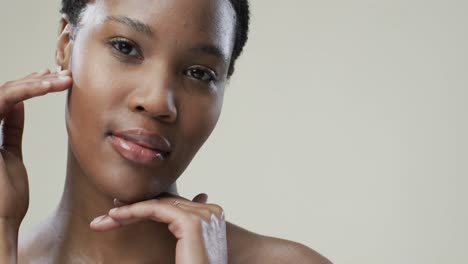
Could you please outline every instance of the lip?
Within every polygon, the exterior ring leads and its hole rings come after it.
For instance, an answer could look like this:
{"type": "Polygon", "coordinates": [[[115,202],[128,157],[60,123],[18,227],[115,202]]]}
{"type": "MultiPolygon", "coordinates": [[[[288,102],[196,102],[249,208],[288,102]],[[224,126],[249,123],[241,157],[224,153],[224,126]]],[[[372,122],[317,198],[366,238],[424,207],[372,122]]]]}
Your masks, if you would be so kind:
{"type": "Polygon", "coordinates": [[[163,161],[171,154],[171,146],[168,140],[156,133],[142,129],[130,129],[132,130],[118,131],[110,134],[109,137],[111,145],[125,158],[134,162],[147,165],[163,161]]]}

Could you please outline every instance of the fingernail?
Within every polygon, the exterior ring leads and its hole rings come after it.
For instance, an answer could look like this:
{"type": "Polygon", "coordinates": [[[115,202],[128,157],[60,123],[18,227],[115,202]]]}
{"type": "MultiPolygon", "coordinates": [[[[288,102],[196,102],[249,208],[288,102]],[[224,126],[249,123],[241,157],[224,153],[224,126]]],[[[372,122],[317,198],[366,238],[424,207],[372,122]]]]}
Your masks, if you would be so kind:
{"type": "Polygon", "coordinates": [[[97,217],[94,219],[93,220],[91,223],[96,224],[101,223],[104,219],[106,216],[107,215],[104,215],[97,217]]]}
{"type": "Polygon", "coordinates": [[[114,208],[110,210],[109,213],[112,214],[117,212],[118,210],[118,208],[114,208]]]}
{"type": "Polygon", "coordinates": [[[61,80],[69,80],[70,78],[71,77],[64,75],[66,76],[59,76],[57,77],[61,80]]]}

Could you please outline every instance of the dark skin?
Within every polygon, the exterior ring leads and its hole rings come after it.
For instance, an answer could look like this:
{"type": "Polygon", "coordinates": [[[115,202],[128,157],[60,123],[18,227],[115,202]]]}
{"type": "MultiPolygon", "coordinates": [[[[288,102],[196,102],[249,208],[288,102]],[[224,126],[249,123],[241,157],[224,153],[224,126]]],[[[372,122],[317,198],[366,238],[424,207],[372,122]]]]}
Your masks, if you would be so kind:
{"type": "MultiPolygon", "coordinates": [[[[68,163],[64,194],[54,214],[40,226],[35,233],[21,243],[19,253],[20,263],[191,263],[330,263],[314,251],[297,243],[252,233],[224,220],[222,206],[207,202],[207,195],[201,194],[192,199],[181,198],[177,192],[176,181],[214,129],[220,115],[234,40],[234,12],[228,1],[206,0],[153,1],[149,0],[127,1],[104,0],[90,3],[84,13],[81,25],[75,29],[64,16],[58,42],[56,60],[66,70],[60,74],[43,71],[3,86],[2,91],[16,91],[17,96],[0,107],[0,113],[11,131],[22,131],[23,105],[17,102],[52,92],[68,90],[66,124],[69,137],[68,163]],[[152,132],[170,142],[170,152],[159,160],[145,163],[135,161],[116,151],[112,144],[112,138],[118,131],[136,129],[152,132]],[[220,246],[227,242],[227,249],[220,246]]],[[[0,208],[0,237],[11,238],[0,241],[0,258],[11,260],[15,253],[16,234],[27,209],[27,177],[21,158],[21,133],[9,133],[4,144],[1,199],[0,208]]],[[[5,97],[16,93],[3,93],[5,97]]]]}

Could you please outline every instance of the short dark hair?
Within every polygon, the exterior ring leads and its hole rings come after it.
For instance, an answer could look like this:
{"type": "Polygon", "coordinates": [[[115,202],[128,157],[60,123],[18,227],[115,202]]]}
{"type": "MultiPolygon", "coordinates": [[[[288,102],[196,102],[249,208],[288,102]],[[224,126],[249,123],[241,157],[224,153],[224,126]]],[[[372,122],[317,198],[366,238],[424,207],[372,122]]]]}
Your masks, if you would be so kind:
{"type": "MultiPolygon", "coordinates": [[[[232,54],[230,65],[228,71],[228,78],[234,73],[235,63],[238,58],[242,52],[247,41],[248,37],[250,17],[250,9],[248,0],[229,0],[234,10],[236,15],[235,36],[235,41],[232,54]]],[[[78,25],[80,21],[80,17],[81,13],[86,6],[90,0],[62,0],[62,7],[60,12],[68,16],[70,24],[74,26],[78,25]]]]}

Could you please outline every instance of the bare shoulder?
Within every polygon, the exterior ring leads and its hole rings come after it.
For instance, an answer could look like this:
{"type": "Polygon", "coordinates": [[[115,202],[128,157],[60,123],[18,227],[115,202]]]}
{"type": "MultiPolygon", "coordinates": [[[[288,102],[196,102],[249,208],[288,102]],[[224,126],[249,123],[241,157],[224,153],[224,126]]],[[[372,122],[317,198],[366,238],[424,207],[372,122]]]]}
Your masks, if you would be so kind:
{"type": "Polygon", "coordinates": [[[288,240],[264,236],[259,239],[261,240],[260,244],[261,246],[258,253],[259,257],[262,261],[255,263],[267,263],[278,264],[285,263],[308,264],[332,264],[329,260],[314,250],[302,244],[288,240]]]}
{"type": "Polygon", "coordinates": [[[235,264],[239,263],[258,264],[262,263],[279,264],[287,263],[304,264],[332,264],[329,260],[312,249],[302,244],[295,242],[283,239],[260,235],[244,229],[231,223],[227,223],[227,227],[229,262],[235,264]]]}

